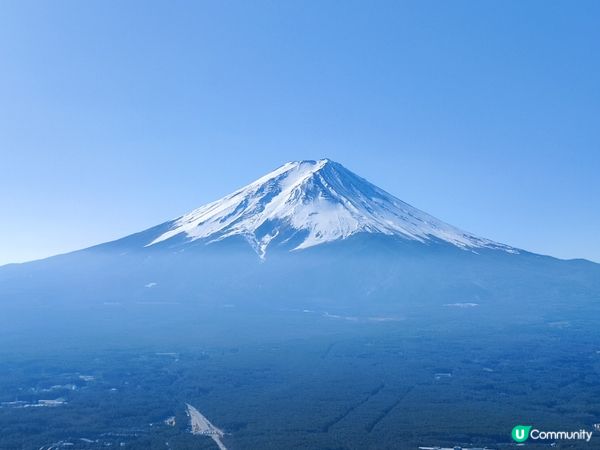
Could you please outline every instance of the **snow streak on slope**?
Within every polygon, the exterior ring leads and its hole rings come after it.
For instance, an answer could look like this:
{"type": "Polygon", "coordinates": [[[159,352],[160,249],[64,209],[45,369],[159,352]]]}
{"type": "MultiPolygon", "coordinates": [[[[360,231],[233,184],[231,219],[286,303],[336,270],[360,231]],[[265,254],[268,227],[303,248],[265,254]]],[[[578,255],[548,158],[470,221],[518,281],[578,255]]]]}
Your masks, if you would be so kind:
{"type": "Polygon", "coordinates": [[[407,239],[423,242],[438,240],[463,248],[492,248],[515,252],[513,248],[478,237],[445,223],[405,203],[356,175],[339,164],[327,159],[317,161],[300,161],[288,163],[248,185],[221,199],[206,205],[173,221],[168,231],[162,234],[147,245],[153,245],[182,234],[192,241],[200,239],[212,242],[238,235],[243,236],[263,258],[270,243],[275,239],[286,241],[299,238],[300,242],[294,249],[301,249],[340,239],[359,233],[375,233],[398,236],[407,239]]]}

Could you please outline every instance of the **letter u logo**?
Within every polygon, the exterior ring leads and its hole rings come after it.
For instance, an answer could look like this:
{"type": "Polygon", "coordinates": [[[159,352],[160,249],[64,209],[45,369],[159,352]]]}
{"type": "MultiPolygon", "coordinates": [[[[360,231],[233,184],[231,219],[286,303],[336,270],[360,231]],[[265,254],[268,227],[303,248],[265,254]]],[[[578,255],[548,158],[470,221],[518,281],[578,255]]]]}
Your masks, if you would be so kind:
{"type": "Polygon", "coordinates": [[[512,433],[512,437],[515,442],[520,443],[521,443],[527,440],[529,436],[529,432],[532,427],[528,426],[518,425],[513,428],[512,433]]]}
{"type": "Polygon", "coordinates": [[[525,429],[522,429],[522,428],[515,431],[515,437],[519,440],[523,440],[525,437],[525,429]]]}

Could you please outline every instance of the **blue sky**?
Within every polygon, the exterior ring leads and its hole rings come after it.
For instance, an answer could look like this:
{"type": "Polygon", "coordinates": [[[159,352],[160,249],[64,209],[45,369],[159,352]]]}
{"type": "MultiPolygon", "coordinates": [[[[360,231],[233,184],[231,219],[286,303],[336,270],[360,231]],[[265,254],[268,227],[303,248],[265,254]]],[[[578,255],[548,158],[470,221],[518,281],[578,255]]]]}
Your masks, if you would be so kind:
{"type": "Polygon", "coordinates": [[[600,57],[600,2],[513,1],[361,1],[186,1],[161,2],[111,1],[6,1],[0,3],[0,252],[0,264],[38,258],[114,239],[170,219],[227,193],[289,160],[332,158],[400,198],[452,224],[497,241],[563,258],[582,257],[600,261],[600,57]]]}

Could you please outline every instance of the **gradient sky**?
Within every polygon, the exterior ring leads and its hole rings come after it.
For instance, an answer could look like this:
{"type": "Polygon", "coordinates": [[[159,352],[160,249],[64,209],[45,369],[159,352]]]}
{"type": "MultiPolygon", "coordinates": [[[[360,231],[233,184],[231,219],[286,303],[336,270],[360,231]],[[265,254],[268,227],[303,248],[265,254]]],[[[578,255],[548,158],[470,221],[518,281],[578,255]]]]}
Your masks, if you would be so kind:
{"type": "Polygon", "coordinates": [[[332,158],[407,202],[465,230],[521,248],[565,258],[584,257],[600,262],[600,1],[578,1],[311,1],[6,1],[0,4],[0,264],[34,259],[114,239],[170,219],[232,191],[289,160],[332,158]]]}

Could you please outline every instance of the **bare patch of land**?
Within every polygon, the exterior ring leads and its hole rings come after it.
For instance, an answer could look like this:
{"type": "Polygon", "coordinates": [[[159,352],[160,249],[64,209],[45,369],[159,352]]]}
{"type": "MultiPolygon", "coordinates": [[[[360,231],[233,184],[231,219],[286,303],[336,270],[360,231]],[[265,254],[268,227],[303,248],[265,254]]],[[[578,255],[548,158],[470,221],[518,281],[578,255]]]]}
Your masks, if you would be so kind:
{"type": "Polygon", "coordinates": [[[220,450],[227,450],[227,449],[220,439],[225,435],[223,431],[215,426],[202,414],[194,407],[187,403],[187,413],[190,418],[191,424],[192,434],[210,436],[218,446],[220,450]]]}

